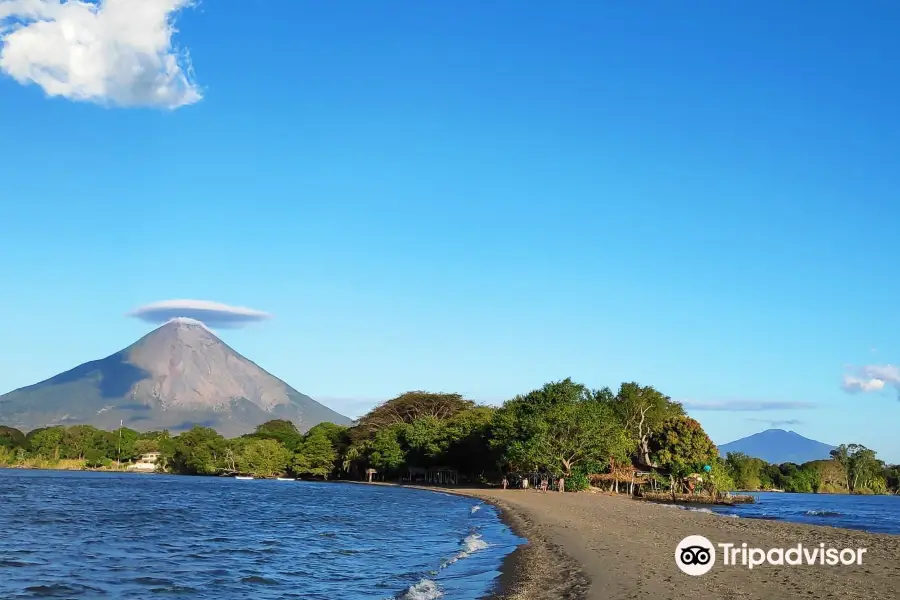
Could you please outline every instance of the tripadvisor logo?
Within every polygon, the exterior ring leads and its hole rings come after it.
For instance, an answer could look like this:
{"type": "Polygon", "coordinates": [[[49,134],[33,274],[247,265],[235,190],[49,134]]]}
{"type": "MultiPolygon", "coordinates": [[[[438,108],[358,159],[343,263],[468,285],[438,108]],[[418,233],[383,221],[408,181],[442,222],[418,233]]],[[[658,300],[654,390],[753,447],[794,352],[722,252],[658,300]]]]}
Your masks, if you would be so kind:
{"type": "Polygon", "coordinates": [[[677,566],[685,573],[689,575],[696,576],[702,575],[706,573],[714,566],[716,558],[714,545],[706,538],[698,535],[693,535],[685,538],[677,545],[675,552],[675,561],[677,566]]]}
{"type": "Polygon", "coordinates": [[[693,535],[685,538],[677,545],[675,552],[675,562],[679,569],[688,575],[699,576],[709,572],[716,563],[717,547],[724,566],[742,566],[749,569],[766,564],[780,566],[815,565],[861,565],[865,548],[846,548],[842,549],[826,548],[824,543],[810,547],[801,544],[788,548],[773,548],[766,550],[761,548],[749,547],[747,543],[738,544],[730,543],[719,543],[715,545],[703,536],[693,535]]]}

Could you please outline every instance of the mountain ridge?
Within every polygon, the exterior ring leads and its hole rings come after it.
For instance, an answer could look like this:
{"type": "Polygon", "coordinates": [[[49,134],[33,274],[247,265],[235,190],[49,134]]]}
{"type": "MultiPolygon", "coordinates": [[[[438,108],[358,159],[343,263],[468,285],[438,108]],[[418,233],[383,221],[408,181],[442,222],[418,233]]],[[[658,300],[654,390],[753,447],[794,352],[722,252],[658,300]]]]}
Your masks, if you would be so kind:
{"type": "Polygon", "coordinates": [[[180,431],[196,424],[215,428],[225,435],[239,435],[248,432],[266,420],[281,418],[293,421],[303,431],[322,421],[349,424],[350,420],[293,388],[229,346],[198,320],[179,318],[170,321],[145,335],[129,346],[102,359],[87,362],[42,381],[0,396],[0,423],[26,429],[52,425],[90,424],[103,428],[118,427],[121,420],[137,430],[162,429],[180,431]]]}
{"type": "Polygon", "coordinates": [[[807,438],[793,431],[773,428],[723,444],[718,447],[721,455],[725,455],[729,452],[741,452],[749,456],[762,459],[769,463],[778,464],[789,462],[800,464],[814,460],[830,459],[830,452],[835,446],[807,438]]]}

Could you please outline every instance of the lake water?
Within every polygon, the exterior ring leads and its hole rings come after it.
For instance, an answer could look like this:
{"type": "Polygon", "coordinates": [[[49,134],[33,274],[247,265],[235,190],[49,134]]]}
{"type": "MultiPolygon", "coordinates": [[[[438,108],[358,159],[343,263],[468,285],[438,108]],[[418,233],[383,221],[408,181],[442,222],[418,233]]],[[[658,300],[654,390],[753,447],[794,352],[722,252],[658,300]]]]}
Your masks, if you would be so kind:
{"type": "Polygon", "coordinates": [[[771,492],[753,492],[759,499],[758,503],[731,507],[713,506],[712,512],[746,518],[761,518],[863,530],[877,533],[900,534],[900,496],[875,496],[783,493],[771,492]]]}
{"type": "Polygon", "coordinates": [[[407,600],[445,599],[472,600],[486,596],[494,587],[503,558],[523,542],[501,523],[494,509],[475,500],[445,494],[389,487],[286,481],[73,472],[0,470],[0,524],[4,530],[0,550],[0,598],[202,598],[254,600],[301,598],[311,600],[403,598],[407,600]]]}

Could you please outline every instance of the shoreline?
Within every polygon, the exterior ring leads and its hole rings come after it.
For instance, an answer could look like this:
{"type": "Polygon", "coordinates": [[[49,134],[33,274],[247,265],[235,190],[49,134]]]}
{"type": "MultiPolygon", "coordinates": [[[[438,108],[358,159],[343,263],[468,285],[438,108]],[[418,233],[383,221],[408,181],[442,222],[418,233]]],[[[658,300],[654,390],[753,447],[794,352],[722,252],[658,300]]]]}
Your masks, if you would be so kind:
{"type": "Polygon", "coordinates": [[[541,533],[532,519],[526,514],[488,493],[493,488],[448,487],[380,482],[333,480],[332,483],[396,487],[477,499],[495,508],[501,521],[525,542],[504,557],[499,569],[500,574],[493,589],[478,600],[586,600],[590,582],[579,563],[541,533]]]}
{"type": "Polygon", "coordinates": [[[553,544],[544,536],[539,533],[534,525],[526,516],[500,501],[481,496],[458,494],[467,497],[475,497],[493,506],[497,511],[502,522],[525,541],[503,559],[495,589],[481,600],[530,600],[541,599],[582,600],[586,598],[590,583],[581,566],[561,548],[553,544]]]}
{"type": "Polygon", "coordinates": [[[900,535],[879,534],[828,526],[739,518],[693,511],[596,492],[565,493],[479,488],[423,486],[374,483],[477,498],[495,507],[504,523],[527,542],[505,557],[494,591],[481,600],[579,600],[639,598],[658,600],[679,600],[685,597],[778,600],[786,598],[838,598],[892,600],[900,586],[900,567],[895,560],[900,554],[900,535]],[[726,543],[764,549],[802,547],[807,548],[867,548],[861,565],[764,565],[751,569],[741,565],[723,565],[721,554],[715,567],[708,574],[694,578],[679,571],[673,555],[678,542],[689,535],[702,535],[715,544],[726,543]]]}
{"type": "Polygon", "coordinates": [[[332,480],[323,483],[400,487],[477,499],[495,508],[501,521],[525,542],[503,558],[493,588],[479,600],[604,600],[615,599],[680,600],[685,597],[716,598],[731,600],[781,600],[785,598],[830,598],[869,600],[893,600],[900,585],[900,536],[829,526],[749,518],[732,518],[721,514],[679,509],[675,505],[636,501],[626,495],[615,495],[597,491],[566,493],[484,487],[421,485],[343,480],[332,480]],[[712,571],[694,578],[679,571],[674,558],[677,544],[690,534],[703,536],[712,543],[764,549],[794,548],[801,544],[804,550],[817,548],[866,549],[862,563],[832,566],[820,564],[746,566],[725,564],[719,547],[712,571]]]}

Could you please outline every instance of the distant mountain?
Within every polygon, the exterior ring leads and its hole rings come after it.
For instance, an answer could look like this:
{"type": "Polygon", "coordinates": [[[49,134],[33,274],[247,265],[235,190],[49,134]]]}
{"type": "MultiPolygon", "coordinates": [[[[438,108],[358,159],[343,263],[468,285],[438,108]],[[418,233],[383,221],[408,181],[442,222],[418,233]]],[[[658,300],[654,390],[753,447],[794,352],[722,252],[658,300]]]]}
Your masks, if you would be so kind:
{"type": "Polygon", "coordinates": [[[49,425],[91,424],[104,429],[117,428],[122,420],[126,426],[142,431],[164,429],[179,432],[196,424],[211,427],[227,436],[241,435],[270,419],[291,419],[302,432],[323,421],[349,425],[350,420],[299,392],[236,352],[198,321],[187,319],[174,319],[126,348],[106,358],[86,363],[44,381],[0,396],[0,424],[28,430],[49,425]]]}
{"type": "Polygon", "coordinates": [[[779,464],[790,462],[801,464],[805,462],[830,458],[830,451],[836,447],[824,443],[809,439],[794,432],[777,429],[771,429],[719,446],[720,453],[723,457],[729,452],[741,452],[749,456],[762,459],[770,463],[779,464]]]}

